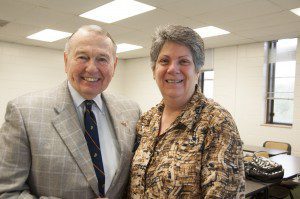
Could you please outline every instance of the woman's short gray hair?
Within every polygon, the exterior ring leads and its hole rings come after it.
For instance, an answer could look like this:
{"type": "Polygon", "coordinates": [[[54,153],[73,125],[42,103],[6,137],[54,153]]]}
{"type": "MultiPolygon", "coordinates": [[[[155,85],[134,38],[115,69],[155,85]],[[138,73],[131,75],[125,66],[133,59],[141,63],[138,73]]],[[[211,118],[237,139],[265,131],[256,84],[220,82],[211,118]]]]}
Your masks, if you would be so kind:
{"type": "Polygon", "coordinates": [[[197,33],[192,29],[191,28],[178,25],[166,25],[168,26],[159,27],[155,33],[154,37],[153,38],[150,53],[151,64],[152,70],[154,70],[158,56],[165,42],[169,41],[184,45],[185,46],[189,48],[192,54],[193,60],[195,67],[195,68],[198,73],[200,69],[204,64],[205,57],[204,52],[204,43],[202,39],[198,33],[197,33]]]}

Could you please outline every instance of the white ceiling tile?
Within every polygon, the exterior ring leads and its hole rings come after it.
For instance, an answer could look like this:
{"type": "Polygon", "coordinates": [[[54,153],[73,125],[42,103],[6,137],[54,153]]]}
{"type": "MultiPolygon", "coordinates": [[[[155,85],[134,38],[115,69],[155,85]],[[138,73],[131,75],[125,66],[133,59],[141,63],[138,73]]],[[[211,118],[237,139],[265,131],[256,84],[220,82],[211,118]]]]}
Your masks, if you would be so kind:
{"type": "Polygon", "coordinates": [[[217,23],[222,23],[236,21],[243,19],[249,19],[254,17],[261,16],[273,13],[280,12],[284,10],[279,7],[268,1],[264,0],[252,0],[254,1],[250,1],[232,6],[224,8],[217,8],[219,9],[212,11],[214,12],[206,12],[195,17],[200,19],[201,20],[213,25],[217,23]]]}
{"type": "Polygon", "coordinates": [[[22,3],[22,2],[15,1],[9,0],[1,0],[0,13],[0,19],[11,21],[13,21],[18,18],[26,16],[30,11],[34,9],[34,5],[22,3]]]}
{"type": "Polygon", "coordinates": [[[271,2],[281,7],[288,9],[288,10],[294,8],[300,7],[300,1],[298,0],[268,0],[271,2]]]}
{"type": "Polygon", "coordinates": [[[12,22],[6,25],[2,28],[0,28],[0,34],[15,35],[15,36],[24,37],[24,38],[36,32],[41,30],[41,27],[35,26],[30,25],[22,24],[12,22]],[[21,30],[23,31],[20,31],[21,30]]]}
{"type": "Polygon", "coordinates": [[[25,15],[27,16],[21,16],[17,18],[16,18],[15,22],[20,23],[31,25],[34,25],[48,27],[55,24],[59,21],[63,19],[72,17],[72,15],[67,14],[55,11],[47,8],[40,7],[36,7],[32,10],[30,10],[30,12],[25,15]]]}
{"type": "Polygon", "coordinates": [[[258,29],[249,31],[241,31],[240,30],[239,35],[249,38],[257,40],[261,40],[263,38],[265,39],[269,37],[269,38],[276,39],[280,39],[292,37],[299,37],[300,29],[300,22],[292,22],[294,23],[289,23],[279,26],[275,26],[265,27],[258,29]]]}
{"type": "Polygon", "coordinates": [[[37,5],[35,6],[46,8],[65,13],[70,13],[78,15],[89,10],[107,3],[111,1],[112,0],[49,0],[20,0],[18,1],[24,2],[28,4],[37,5]]]}
{"type": "Polygon", "coordinates": [[[177,2],[183,1],[181,0],[136,0],[138,1],[152,6],[159,7],[165,6],[169,6],[177,2]]]}
{"type": "Polygon", "coordinates": [[[167,5],[162,7],[164,8],[180,15],[188,17],[191,17],[199,15],[203,13],[208,13],[217,10],[221,10],[225,9],[225,10],[229,7],[240,4],[245,2],[252,1],[250,0],[227,0],[223,1],[219,0],[200,0],[202,1],[196,0],[187,0],[183,1],[179,1],[173,4],[167,5]]]}
{"type": "Polygon", "coordinates": [[[18,43],[26,45],[42,47],[53,49],[61,50],[61,51],[63,50],[67,39],[64,39],[53,42],[46,42],[35,40],[28,39],[26,38],[20,37],[15,40],[15,43],[18,43]]]}
{"type": "Polygon", "coordinates": [[[4,32],[4,34],[0,32],[0,41],[8,42],[17,43],[17,40],[21,38],[20,36],[5,34],[4,32]]]}
{"type": "Polygon", "coordinates": [[[84,25],[94,24],[96,25],[103,26],[104,24],[105,23],[97,22],[93,20],[88,19],[76,16],[69,16],[71,17],[63,18],[61,19],[56,21],[55,23],[51,25],[51,28],[60,30],[68,32],[73,32],[77,30],[79,28],[84,25]]]}
{"type": "Polygon", "coordinates": [[[157,7],[156,10],[151,11],[110,24],[102,23],[77,16],[83,13],[113,0],[1,0],[0,15],[0,19],[11,21],[6,25],[0,28],[0,41],[13,42],[27,45],[38,46],[54,49],[63,50],[66,39],[50,43],[26,39],[28,35],[43,29],[48,28],[69,32],[73,32],[83,25],[94,24],[99,25],[106,29],[113,37],[117,43],[129,43],[143,46],[143,49],[128,52],[120,53],[119,57],[125,59],[148,56],[151,43],[151,38],[158,26],[168,24],[179,24],[193,28],[197,28],[209,25],[213,25],[232,32],[228,35],[203,39],[207,48],[215,48],[223,46],[229,46],[289,37],[300,36],[300,18],[288,11],[292,8],[300,7],[300,0],[183,0],[138,0],[138,1],[157,7]]]}
{"type": "Polygon", "coordinates": [[[117,25],[128,27],[146,32],[150,32],[153,33],[158,26],[170,24],[178,24],[186,26],[197,26],[203,24],[195,20],[189,19],[190,18],[180,16],[174,13],[159,9],[157,9],[152,11],[135,16],[137,17],[133,17],[114,23],[117,25]]]}
{"type": "Polygon", "coordinates": [[[227,23],[216,23],[216,25],[220,24],[221,25],[229,31],[233,32],[237,31],[254,30],[266,27],[273,26],[280,26],[289,23],[300,21],[300,17],[299,17],[288,11],[281,11],[283,12],[279,12],[266,15],[260,16],[255,17],[241,20],[227,23]]]}
{"type": "Polygon", "coordinates": [[[204,38],[205,49],[208,49],[213,48],[226,46],[237,45],[241,43],[245,44],[246,43],[251,43],[256,42],[255,40],[233,34],[226,34],[228,35],[217,36],[219,37],[214,37],[204,38]]]}
{"type": "Polygon", "coordinates": [[[136,29],[132,28],[131,28],[118,25],[112,24],[105,24],[101,26],[103,27],[103,28],[110,33],[113,37],[121,34],[128,34],[136,29]]]}
{"type": "Polygon", "coordinates": [[[133,31],[128,33],[116,35],[114,38],[117,44],[118,43],[129,43],[131,44],[143,46],[145,48],[150,47],[152,39],[152,33],[146,33],[139,31],[133,31]]]}

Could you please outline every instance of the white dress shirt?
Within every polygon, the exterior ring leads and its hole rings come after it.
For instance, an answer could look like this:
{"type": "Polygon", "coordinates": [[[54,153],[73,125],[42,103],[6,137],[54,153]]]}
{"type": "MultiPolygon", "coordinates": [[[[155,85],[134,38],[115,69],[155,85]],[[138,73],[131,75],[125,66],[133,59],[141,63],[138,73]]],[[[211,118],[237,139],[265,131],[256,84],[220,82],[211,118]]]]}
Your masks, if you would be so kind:
{"type": "MultiPolygon", "coordinates": [[[[109,188],[117,169],[119,163],[120,155],[120,150],[118,142],[116,138],[114,129],[110,120],[110,117],[106,106],[102,99],[100,94],[93,99],[95,103],[94,102],[92,106],[92,110],[96,117],[99,140],[105,175],[105,193],[109,188]]],[[[70,91],[79,119],[82,128],[84,133],[84,116],[85,106],[84,102],[85,100],[72,86],[68,81],[68,87],[70,91]]]]}

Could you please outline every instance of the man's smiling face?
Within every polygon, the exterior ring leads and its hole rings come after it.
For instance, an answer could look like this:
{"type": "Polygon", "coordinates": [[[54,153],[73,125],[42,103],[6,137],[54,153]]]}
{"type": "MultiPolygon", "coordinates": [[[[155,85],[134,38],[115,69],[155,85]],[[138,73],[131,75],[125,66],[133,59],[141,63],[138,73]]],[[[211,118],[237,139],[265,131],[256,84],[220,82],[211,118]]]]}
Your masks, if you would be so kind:
{"type": "Polygon", "coordinates": [[[111,40],[106,36],[86,31],[79,31],[73,35],[70,41],[69,50],[64,54],[65,68],[69,81],[74,88],[80,95],[86,99],[91,99],[95,98],[98,94],[104,91],[108,86],[114,74],[115,68],[117,63],[117,59],[114,53],[113,45],[111,40]]]}

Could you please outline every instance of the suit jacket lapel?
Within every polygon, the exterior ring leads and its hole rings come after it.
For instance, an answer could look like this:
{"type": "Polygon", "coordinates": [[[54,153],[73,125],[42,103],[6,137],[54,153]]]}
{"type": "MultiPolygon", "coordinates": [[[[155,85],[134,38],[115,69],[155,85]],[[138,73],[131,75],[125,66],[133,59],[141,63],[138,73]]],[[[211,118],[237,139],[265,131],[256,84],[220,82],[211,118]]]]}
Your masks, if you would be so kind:
{"type": "Polygon", "coordinates": [[[109,195],[109,193],[117,182],[119,178],[122,173],[122,168],[124,164],[128,164],[127,159],[127,155],[128,157],[127,151],[125,147],[126,138],[124,137],[129,133],[126,133],[130,130],[127,123],[126,118],[123,118],[121,112],[123,110],[119,109],[119,108],[118,104],[114,103],[114,99],[111,99],[109,95],[107,95],[104,93],[102,93],[102,98],[106,105],[115,131],[116,138],[117,138],[120,149],[120,160],[119,165],[111,184],[109,189],[107,191],[107,195],[109,195]]]}
{"type": "Polygon", "coordinates": [[[98,184],[97,179],[90,156],[87,144],[78,119],[77,113],[74,106],[71,96],[67,87],[66,81],[63,86],[59,89],[60,96],[57,101],[56,106],[54,107],[58,115],[53,121],[53,124],[57,131],[60,136],[69,150],[75,161],[86,178],[88,182],[96,194],[99,195],[98,184]]]}

